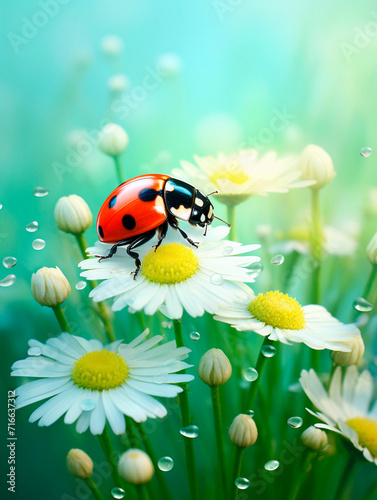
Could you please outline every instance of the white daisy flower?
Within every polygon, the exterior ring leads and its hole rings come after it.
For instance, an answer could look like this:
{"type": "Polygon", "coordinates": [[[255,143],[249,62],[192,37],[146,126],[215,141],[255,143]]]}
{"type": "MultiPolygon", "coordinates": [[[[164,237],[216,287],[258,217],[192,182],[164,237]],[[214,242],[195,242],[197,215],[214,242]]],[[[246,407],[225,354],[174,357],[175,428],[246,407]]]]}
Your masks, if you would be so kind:
{"type": "Polygon", "coordinates": [[[117,341],[105,346],[98,340],[88,340],[63,332],[59,337],[48,339],[45,344],[33,339],[29,341],[29,357],[13,363],[11,376],[37,377],[38,380],[26,383],[16,389],[16,409],[50,398],[34,411],[29,418],[30,422],[38,421],[38,426],[50,426],[65,413],[64,421],[67,425],[77,421],[76,430],[80,434],[90,428],[91,434],[102,434],[107,419],[115,434],[125,433],[125,414],[139,423],[149,418],[164,418],[167,414],[165,407],[152,396],[173,398],[183,389],[173,384],[191,381],[195,377],[184,374],[177,374],[180,370],[193,366],[181,361],[188,357],[189,349],[185,347],[176,348],[175,340],[156,347],[162,341],[162,335],[143,341],[149,332],[147,330],[128,344],[117,341]]]}
{"type": "Polygon", "coordinates": [[[377,400],[371,405],[374,388],[373,378],[370,372],[366,370],[359,374],[356,365],[347,368],[342,382],[342,367],[337,367],[332,378],[328,393],[312,368],[309,372],[302,370],[300,382],[305,392],[319,412],[313,412],[307,409],[312,414],[324,422],[314,426],[336,432],[350,440],[355,447],[360,450],[368,461],[373,462],[377,465],[377,400]]]}
{"type": "Polygon", "coordinates": [[[304,343],[313,349],[326,349],[348,352],[349,348],[340,342],[360,334],[358,328],[353,324],[345,325],[336,319],[323,307],[319,305],[307,305],[302,307],[295,299],[278,291],[272,291],[256,296],[251,289],[248,289],[248,296],[245,300],[232,302],[217,311],[216,319],[230,324],[239,331],[253,331],[274,341],[279,341],[288,345],[293,342],[304,343]]]}
{"type": "Polygon", "coordinates": [[[259,158],[258,150],[245,150],[229,156],[221,153],[215,158],[211,156],[205,157],[194,156],[197,166],[185,161],[181,162],[182,169],[174,169],[172,173],[175,176],[183,178],[209,192],[218,191],[217,199],[221,202],[230,205],[234,205],[243,201],[251,195],[266,195],[273,192],[278,193],[287,193],[289,189],[310,186],[316,182],[299,180],[302,174],[298,166],[298,158],[291,156],[278,158],[276,152],[272,151],[259,158]]]}
{"type": "MultiPolygon", "coordinates": [[[[212,314],[221,306],[235,298],[245,296],[243,284],[235,282],[253,282],[257,272],[247,268],[261,259],[259,257],[242,255],[257,249],[261,245],[245,245],[224,239],[230,231],[228,227],[220,226],[215,228],[209,227],[205,237],[197,227],[187,231],[192,239],[200,244],[198,248],[192,246],[173,230],[169,231],[162,245],[155,252],[151,242],[137,248],[141,262],[141,269],[136,279],[131,274],[135,269],[135,260],[128,256],[124,247],[119,247],[117,254],[110,259],[98,262],[98,258],[87,259],[79,264],[81,268],[87,270],[80,274],[90,280],[104,279],[102,283],[90,292],[90,296],[96,302],[115,297],[112,309],[116,311],[130,305],[132,312],[143,310],[146,314],[151,315],[160,310],[171,319],[181,319],[184,309],[192,317],[202,316],[206,311],[212,314]]],[[[87,249],[90,255],[105,256],[112,245],[97,242],[94,247],[87,249]]]]}

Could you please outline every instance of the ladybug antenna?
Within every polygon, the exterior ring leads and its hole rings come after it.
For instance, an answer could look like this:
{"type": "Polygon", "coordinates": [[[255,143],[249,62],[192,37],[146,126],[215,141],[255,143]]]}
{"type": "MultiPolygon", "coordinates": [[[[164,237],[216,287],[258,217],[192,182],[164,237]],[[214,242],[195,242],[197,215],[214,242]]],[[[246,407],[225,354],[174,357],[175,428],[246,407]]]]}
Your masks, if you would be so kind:
{"type": "Polygon", "coordinates": [[[213,195],[214,194],[218,194],[218,193],[217,189],[216,191],[214,191],[206,195],[207,197],[213,195]]]}
{"type": "Polygon", "coordinates": [[[216,216],[213,217],[215,218],[226,224],[228,227],[231,227],[231,224],[216,216]]]}

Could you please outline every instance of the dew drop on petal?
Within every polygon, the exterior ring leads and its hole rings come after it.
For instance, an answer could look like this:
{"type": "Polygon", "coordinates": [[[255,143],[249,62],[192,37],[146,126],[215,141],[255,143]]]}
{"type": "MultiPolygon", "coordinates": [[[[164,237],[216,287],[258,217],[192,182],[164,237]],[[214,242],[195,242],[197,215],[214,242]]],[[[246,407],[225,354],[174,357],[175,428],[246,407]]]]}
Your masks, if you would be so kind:
{"type": "Polygon", "coordinates": [[[156,374],[153,379],[154,383],[158,384],[162,384],[167,383],[168,378],[168,374],[166,373],[159,373],[161,374],[156,374]]]}
{"type": "Polygon", "coordinates": [[[276,460],[269,460],[264,466],[265,470],[270,471],[276,470],[279,466],[280,465],[278,461],[276,460]]]}
{"type": "Polygon", "coordinates": [[[303,424],[303,420],[302,418],[298,416],[293,416],[295,417],[290,417],[287,421],[288,425],[293,428],[300,428],[303,424]]]}
{"type": "Polygon", "coordinates": [[[190,335],[191,340],[198,341],[200,338],[200,333],[195,331],[193,332],[191,332],[190,335]]]}
{"type": "Polygon", "coordinates": [[[4,267],[8,268],[12,268],[13,267],[17,264],[17,259],[14,257],[10,256],[3,258],[3,263],[4,267]]]}
{"type": "Polygon", "coordinates": [[[180,432],[181,435],[187,438],[192,438],[190,439],[197,438],[199,435],[199,431],[200,433],[198,426],[194,425],[190,425],[185,427],[180,428],[179,432],[180,432]]]}
{"type": "Polygon", "coordinates": [[[49,194],[49,191],[46,189],[40,186],[36,186],[33,191],[33,195],[37,197],[43,197],[49,194]]]}
{"type": "Polygon", "coordinates": [[[273,257],[270,262],[271,262],[272,265],[276,265],[277,266],[283,264],[285,259],[283,255],[282,254],[278,254],[273,257]]]}
{"type": "Polygon", "coordinates": [[[273,357],[276,353],[276,349],[274,346],[270,345],[266,345],[261,348],[262,355],[268,358],[269,358],[273,357]]]}
{"type": "Polygon", "coordinates": [[[174,461],[171,457],[167,456],[163,457],[158,460],[158,468],[162,471],[167,472],[171,470],[174,466],[174,461]]]}
{"type": "Polygon", "coordinates": [[[262,272],[264,268],[262,263],[260,262],[253,262],[248,268],[248,269],[257,273],[261,273],[262,272]]]}
{"type": "Polygon", "coordinates": [[[95,409],[96,405],[96,401],[92,399],[86,399],[81,402],[80,407],[82,411],[91,411],[95,409]]]}
{"type": "Polygon", "coordinates": [[[4,287],[8,287],[14,284],[16,280],[16,276],[14,274],[10,274],[0,281],[0,286],[4,287]]]}
{"type": "Polygon", "coordinates": [[[119,500],[119,499],[123,499],[125,496],[125,491],[121,488],[117,487],[113,487],[111,491],[111,494],[113,498],[119,500]]]}
{"type": "Polygon", "coordinates": [[[235,481],[235,484],[237,488],[242,490],[247,489],[250,485],[250,481],[246,478],[242,477],[238,477],[235,481]]]}
{"type": "Polygon", "coordinates": [[[79,281],[75,286],[76,289],[78,290],[82,290],[87,287],[87,282],[82,280],[83,281],[79,281]]]}
{"type": "Polygon", "coordinates": [[[247,410],[246,413],[248,415],[251,417],[254,417],[255,412],[253,411],[255,410],[247,410]]]}
{"type": "Polygon", "coordinates": [[[40,356],[42,353],[42,349],[39,347],[36,346],[29,348],[27,354],[31,356],[40,356]]]}
{"type": "Polygon", "coordinates": [[[354,300],[353,305],[354,309],[361,312],[369,312],[373,309],[373,305],[367,301],[367,300],[362,297],[358,297],[358,298],[354,300]]]}
{"type": "Polygon", "coordinates": [[[372,148],[368,147],[365,147],[360,150],[360,155],[364,157],[369,157],[372,153],[372,148]]]}
{"type": "Polygon", "coordinates": [[[243,373],[243,377],[246,381],[251,382],[252,382],[258,379],[258,375],[259,377],[257,370],[254,369],[256,368],[248,367],[243,373]]]}
{"type": "Polygon", "coordinates": [[[230,255],[233,251],[233,247],[231,246],[226,246],[223,250],[223,255],[230,255]]]}
{"type": "Polygon", "coordinates": [[[45,248],[46,244],[46,242],[42,239],[35,239],[32,243],[32,245],[33,249],[37,250],[41,250],[45,248]]]}
{"type": "Polygon", "coordinates": [[[221,275],[216,273],[217,274],[213,274],[210,279],[211,283],[215,285],[222,285],[224,283],[224,279],[221,275]]]}
{"type": "Polygon", "coordinates": [[[37,221],[33,221],[28,224],[27,223],[26,228],[25,226],[26,231],[31,232],[36,232],[38,230],[39,226],[38,222],[37,221]]]}

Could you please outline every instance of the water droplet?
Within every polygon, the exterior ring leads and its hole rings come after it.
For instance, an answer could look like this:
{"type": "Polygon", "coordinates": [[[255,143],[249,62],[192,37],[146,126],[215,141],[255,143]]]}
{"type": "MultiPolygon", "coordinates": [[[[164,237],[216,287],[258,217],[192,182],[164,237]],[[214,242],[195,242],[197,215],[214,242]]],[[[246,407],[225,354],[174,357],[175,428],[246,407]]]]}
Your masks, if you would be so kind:
{"type": "Polygon", "coordinates": [[[174,466],[174,461],[171,457],[167,456],[163,457],[158,460],[158,465],[159,469],[166,472],[172,470],[172,469],[174,466]]]}
{"type": "Polygon", "coordinates": [[[96,401],[92,399],[86,399],[81,402],[80,407],[82,411],[91,411],[95,409],[96,405],[96,401]]]}
{"type": "Polygon", "coordinates": [[[244,371],[243,376],[244,379],[249,382],[252,382],[258,379],[258,373],[254,368],[250,367],[244,371]]]}
{"type": "Polygon", "coordinates": [[[43,197],[49,194],[49,191],[46,189],[40,186],[37,186],[33,191],[33,195],[37,197],[43,197]]]}
{"type": "Polygon", "coordinates": [[[190,333],[190,338],[195,341],[198,341],[200,338],[200,333],[195,331],[190,333]]]}
{"type": "Polygon", "coordinates": [[[355,309],[361,312],[370,312],[373,308],[374,306],[365,299],[362,297],[357,297],[353,303],[354,310],[355,309]]]}
{"type": "Polygon", "coordinates": [[[242,490],[247,489],[250,485],[250,481],[246,478],[242,477],[238,477],[235,481],[235,484],[237,488],[242,490]]]}
{"type": "Polygon", "coordinates": [[[82,290],[87,286],[87,282],[85,281],[79,281],[75,286],[76,289],[78,290],[82,290]]]}
{"type": "Polygon", "coordinates": [[[261,273],[262,272],[264,268],[262,263],[260,262],[255,262],[248,267],[248,268],[253,271],[257,273],[261,273]]]}
{"type": "Polygon", "coordinates": [[[211,283],[215,285],[222,285],[224,282],[224,278],[219,274],[213,274],[210,279],[211,283]]]}
{"type": "Polygon", "coordinates": [[[115,488],[112,488],[111,493],[112,497],[118,500],[121,499],[123,499],[125,496],[125,491],[121,488],[117,487],[113,487],[115,488]]]}
{"type": "Polygon", "coordinates": [[[14,267],[17,263],[17,259],[14,257],[8,256],[3,259],[3,263],[4,267],[9,268],[10,268],[14,267]]]}
{"type": "Polygon", "coordinates": [[[233,251],[233,247],[231,246],[226,246],[223,251],[223,254],[226,255],[230,255],[233,251]]]}
{"type": "Polygon", "coordinates": [[[293,428],[300,428],[303,424],[303,420],[302,418],[298,416],[293,416],[295,417],[290,417],[287,421],[288,425],[293,428]]]}
{"type": "Polygon", "coordinates": [[[266,357],[269,358],[273,357],[276,353],[276,349],[274,346],[270,345],[266,345],[261,348],[261,350],[262,354],[266,357]]]}
{"type": "Polygon", "coordinates": [[[254,417],[255,412],[253,411],[255,410],[247,410],[246,413],[248,415],[251,417],[254,417]]]}
{"type": "Polygon", "coordinates": [[[162,384],[167,383],[168,378],[168,374],[166,373],[159,373],[154,376],[154,383],[158,384],[162,384]]]}
{"type": "Polygon", "coordinates": [[[285,259],[283,255],[279,254],[275,256],[270,261],[272,265],[279,265],[283,264],[285,259]]]}
{"type": "Polygon", "coordinates": [[[39,347],[35,346],[28,349],[28,355],[33,356],[40,356],[42,353],[42,349],[39,347]]]}
{"type": "Polygon", "coordinates": [[[38,230],[39,226],[39,225],[37,221],[32,221],[32,222],[26,225],[26,231],[31,232],[36,232],[38,230]]]}
{"type": "Polygon", "coordinates": [[[180,430],[179,431],[181,435],[187,438],[192,438],[190,439],[197,438],[199,435],[199,428],[195,425],[191,425],[184,427],[180,428],[180,430]]]}
{"type": "Polygon", "coordinates": [[[35,239],[32,243],[32,247],[36,250],[41,250],[45,248],[46,244],[46,242],[42,239],[35,239]]]}
{"type": "Polygon", "coordinates": [[[269,471],[271,471],[276,470],[279,466],[280,465],[278,461],[276,460],[269,460],[264,466],[265,469],[269,471]]]}
{"type": "Polygon", "coordinates": [[[0,286],[4,287],[8,287],[14,284],[16,280],[16,276],[13,274],[9,274],[9,275],[4,278],[4,279],[0,281],[0,286]]]}
{"type": "Polygon", "coordinates": [[[372,153],[372,148],[368,147],[365,147],[360,150],[360,155],[364,157],[369,157],[372,153]]]}
{"type": "Polygon", "coordinates": [[[0,203],[0,211],[3,207],[3,204],[0,203]]]}

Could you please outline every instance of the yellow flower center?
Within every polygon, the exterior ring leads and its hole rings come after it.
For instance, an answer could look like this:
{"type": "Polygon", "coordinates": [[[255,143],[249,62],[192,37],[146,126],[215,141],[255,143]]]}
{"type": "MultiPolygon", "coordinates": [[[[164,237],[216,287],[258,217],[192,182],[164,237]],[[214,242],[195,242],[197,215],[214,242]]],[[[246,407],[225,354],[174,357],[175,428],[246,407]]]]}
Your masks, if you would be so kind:
{"type": "Polygon", "coordinates": [[[156,283],[165,284],[175,284],[186,280],[195,274],[198,269],[198,259],[193,250],[180,243],[168,243],[158,248],[157,251],[150,250],[144,258],[141,266],[142,274],[149,280],[156,283]]]}
{"type": "Polygon", "coordinates": [[[302,329],[305,325],[305,319],[303,311],[300,304],[293,298],[278,291],[271,291],[264,294],[260,294],[253,300],[249,304],[248,309],[252,315],[262,322],[277,328],[296,330],[302,329]]]}
{"type": "Polygon", "coordinates": [[[209,177],[210,181],[218,187],[217,181],[220,179],[226,179],[235,184],[241,185],[246,182],[249,178],[245,173],[242,168],[238,165],[231,165],[227,166],[223,166],[218,169],[212,173],[209,177]]]}
{"type": "Polygon", "coordinates": [[[357,417],[346,420],[346,424],[350,427],[355,430],[358,435],[360,445],[368,449],[373,457],[377,457],[377,420],[361,417],[357,417]]]}
{"type": "Polygon", "coordinates": [[[122,356],[104,349],[100,351],[94,351],[87,353],[81,357],[75,362],[71,377],[78,386],[83,388],[102,391],[114,388],[122,385],[128,375],[128,368],[122,356]]]}

